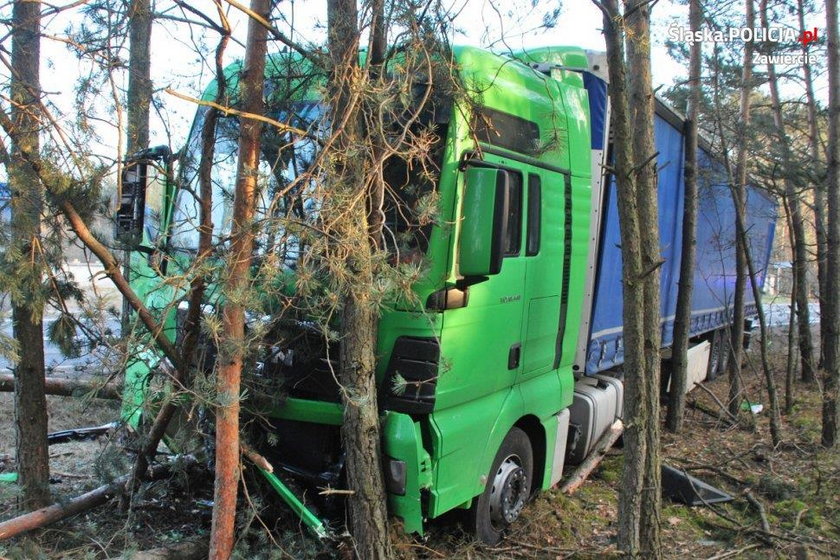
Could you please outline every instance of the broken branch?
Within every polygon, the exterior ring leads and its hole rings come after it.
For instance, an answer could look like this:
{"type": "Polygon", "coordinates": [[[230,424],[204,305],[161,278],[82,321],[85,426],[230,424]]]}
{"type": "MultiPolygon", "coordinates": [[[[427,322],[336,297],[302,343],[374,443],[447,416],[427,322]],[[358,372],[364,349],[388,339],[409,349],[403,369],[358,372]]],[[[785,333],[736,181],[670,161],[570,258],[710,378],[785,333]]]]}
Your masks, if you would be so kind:
{"type": "Polygon", "coordinates": [[[587,457],[572,474],[567,482],[562,486],[561,491],[566,494],[571,495],[582,485],[589,475],[601,461],[607,452],[624,431],[624,423],[620,420],[615,420],[607,432],[603,434],[587,457]]]}
{"type": "MultiPolygon", "coordinates": [[[[35,529],[41,528],[66,518],[86,511],[104,503],[110,498],[121,493],[130,475],[124,475],[110,484],[104,485],[63,503],[57,503],[0,523],[0,540],[4,540],[35,529]]],[[[169,473],[171,464],[157,466],[152,473],[152,478],[160,478],[169,473]]],[[[190,465],[195,460],[188,460],[190,465]]]]}
{"type": "Polygon", "coordinates": [[[738,418],[729,412],[727,408],[719,399],[715,394],[701,383],[695,383],[695,387],[699,388],[711,397],[715,402],[732,422],[737,425],[739,422],[738,418]]]}

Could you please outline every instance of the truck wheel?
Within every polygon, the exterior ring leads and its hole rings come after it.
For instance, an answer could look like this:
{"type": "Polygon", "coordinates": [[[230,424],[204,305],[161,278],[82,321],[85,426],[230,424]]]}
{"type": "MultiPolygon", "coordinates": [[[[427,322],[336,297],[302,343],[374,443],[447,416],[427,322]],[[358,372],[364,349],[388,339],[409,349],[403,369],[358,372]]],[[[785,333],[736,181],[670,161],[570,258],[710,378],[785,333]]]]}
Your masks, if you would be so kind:
{"type": "Polygon", "coordinates": [[[721,375],[726,373],[729,359],[729,331],[726,327],[715,330],[711,338],[710,357],[707,372],[707,380],[712,381],[721,375]]]}
{"type": "Polygon", "coordinates": [[[477,539],[489,545],[494,545],[501,541],[503,532],[520,514],[531,493],[533,466],[533,454],[529,438],[521,429],[514,427],[509,432],[502,443],[492,464],[484,492],[474,501],[468,516],[469,528],[474,531],[477,539]]]}
{"type": "Polygon", "coordinates": [[[720,371],[721,350],[722,342],[721,332],[720,329],[713,331],[710,341],[711,344],[707,372],[706,380],[709,381],[716,379],[720,371]]]}

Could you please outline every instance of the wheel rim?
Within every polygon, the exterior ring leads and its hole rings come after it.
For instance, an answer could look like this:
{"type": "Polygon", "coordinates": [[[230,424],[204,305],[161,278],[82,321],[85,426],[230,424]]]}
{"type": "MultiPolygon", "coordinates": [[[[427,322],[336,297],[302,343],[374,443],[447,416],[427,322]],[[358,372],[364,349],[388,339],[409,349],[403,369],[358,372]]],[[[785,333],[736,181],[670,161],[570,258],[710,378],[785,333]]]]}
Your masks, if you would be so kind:
{"type": "Polygon", "coordinates": [[[491,521],[496,528],[507,526],[519,516],[525,504],[529,489],[528,475],[522,465],[521,459],[516,455],[509,455],[500,465],[496,472],[494,477],[489,500],[491,521]]]}

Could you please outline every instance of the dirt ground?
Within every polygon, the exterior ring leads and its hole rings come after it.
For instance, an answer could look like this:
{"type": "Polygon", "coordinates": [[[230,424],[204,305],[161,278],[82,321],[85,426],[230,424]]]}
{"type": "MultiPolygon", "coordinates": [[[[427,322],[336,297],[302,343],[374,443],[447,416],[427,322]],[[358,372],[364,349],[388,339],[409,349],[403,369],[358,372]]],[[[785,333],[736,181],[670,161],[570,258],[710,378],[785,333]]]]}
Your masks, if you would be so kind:
{"type": "MultiPolygon", "coordinates": [[[[756,415],[743,411],[739,427],[695,409],[688,409],[685,430],[679,437],[662,433],[663,462],[686,471],[733,496],[734,501],[709,507],[691,507],[662,500],[663,553],[667,558],[744,559],[785,558],[840,558],[840,453],[819,448],[821,402],[818,385],[795,384],[796,403],[792,414],[783,417],[784,443],[775,449],[769,443],[767,396],[754,349],[742,374],[750,402],[763,404],[766,410],[756,415]],[[761,506],[767,527],[763,527],[757,503],[761,506]]],[[[537,495],[499,547],[489,549],[474,542],[458,527],[457,513],[432,523],[425,538],[411,538],[395,532],[396,550],[401,558],[617,558],[615,543],[618,493],[622,459],[620,449],[614,449],[580,490],[570,498],[554,490],[537,495]]],[[[193,538],[206,539],[209,529],[212,483],[208,475],[201,479],[180,477],[146,487],[129,510],[112,503],[35,533],[0,543],[0,559],[57,559],[130,558],[133,552],[193,538]]],[[[311,538],[274,499],[250,485],[241,510],[237,558],[348,558],[348,543],[320,543],[311,538]]],[[[57,501],[72,497],[126,471],[129,460],[113,437],[96,441],[52,446],[51,467],[57,481],[52,487],[57,501]]],[[[51,430],[101,424],[117,417],[117,403],[102,401],[80,402],[53,397],[49,403],[51,430]]],[[[12,395],[0,393],[0,472],[13,469],[12,395]]],[[[775,375],[782,398],[784,394],[784,344],[781,336],[771,346],[775,375]]],[[[0,484],[0,521],[14,515],[15,484],[0,484]]],[[[720,410],[711,397],[697,388],[688,397],[713,412],[720,410]]],[[[727,381],[723,378],[705,384],[722,400],[727,392],[727,381]]]]}
{"type": "MultiPolygon", "coordinates": [[[[114,421],[119,413],[119,406],[118,402],[94,399],[89,401],[62,397],[47,396],[48,422],[50,432],[88,426],[102,425],[114,421]]],[[[51,471],[71,473],[80,469],[81,473],[72,474],[69,478],[80,480],[88,475],[84,474],[91,457],[100,453],[104,446],[103,442],[73,442],[51,447],[51,471]]],[[[13,394],[8,392],[0,392],[0,472],[14,471],[13,459],[15,452],[15,440],[13,394]]],[[[53,483],[56,489],[66,481],[53,483]]],[[[0,508],[0,517],[5,517],[6,512],[0,508]]]]}

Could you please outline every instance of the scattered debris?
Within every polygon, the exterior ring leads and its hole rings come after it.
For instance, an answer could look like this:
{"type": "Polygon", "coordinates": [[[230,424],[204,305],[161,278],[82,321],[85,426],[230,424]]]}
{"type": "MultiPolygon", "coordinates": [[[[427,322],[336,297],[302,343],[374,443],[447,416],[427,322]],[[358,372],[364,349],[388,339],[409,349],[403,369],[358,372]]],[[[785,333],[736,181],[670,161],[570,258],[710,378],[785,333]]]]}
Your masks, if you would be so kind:
{"type": "Polygon", "coordinates": [[[662,494],[673,500],[692,506],[705,505],[726,502],[733,500],[732,496],[690,475],[683,470],[674,468],[663,463],[661,467],[662,483],[662,494]]]}
{"type": "Polygon", "coordinates": [[[569,495],[573,494],[585,481],[589,475],[601,461],[606,453],[618,439],[624,431],[624,423],[620,420],[616,420],[612,425],[601,437],[596,443],[592,450],[587,457],[572,474],[561,488],[562,492],[569,495]]]}

